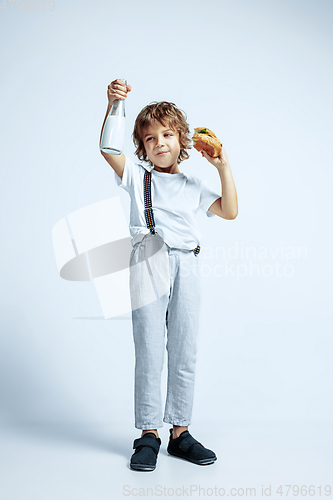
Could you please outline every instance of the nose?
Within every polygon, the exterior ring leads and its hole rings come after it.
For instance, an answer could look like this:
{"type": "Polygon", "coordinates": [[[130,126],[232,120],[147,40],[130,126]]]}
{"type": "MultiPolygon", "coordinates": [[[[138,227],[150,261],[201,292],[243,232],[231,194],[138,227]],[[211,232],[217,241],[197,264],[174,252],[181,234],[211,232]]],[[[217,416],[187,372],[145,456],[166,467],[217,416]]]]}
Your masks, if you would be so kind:
{"type": "Polygon", "coordinates": [[[161,136],[158,135],[157,137],[156,146],[160,146],[160,145],[164,144],[163,138],[164,139],[163,135],[161,136]]]}

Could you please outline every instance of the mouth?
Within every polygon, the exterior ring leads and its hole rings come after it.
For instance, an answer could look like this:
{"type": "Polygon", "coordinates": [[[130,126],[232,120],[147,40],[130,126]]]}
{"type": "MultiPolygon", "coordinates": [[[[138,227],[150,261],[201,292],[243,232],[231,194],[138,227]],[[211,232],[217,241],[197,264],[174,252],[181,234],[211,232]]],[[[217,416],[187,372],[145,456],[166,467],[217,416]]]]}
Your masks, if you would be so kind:
{"type": "Polygon", "coordinates": [[[160,152],[156,154],[157,156],[166,154],[169,152],[165,151],[161,151],[163,152],[160,152]]]}

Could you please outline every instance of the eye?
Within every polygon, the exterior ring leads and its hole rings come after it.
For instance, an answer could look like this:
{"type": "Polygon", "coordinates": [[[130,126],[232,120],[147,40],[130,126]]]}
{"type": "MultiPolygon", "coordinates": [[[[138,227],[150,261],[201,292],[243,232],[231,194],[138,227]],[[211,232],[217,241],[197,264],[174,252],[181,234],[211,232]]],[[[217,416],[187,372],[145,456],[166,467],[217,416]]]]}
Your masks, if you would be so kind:
{"type": "Polygon", "coordinates": [[[171,135],[173,134],[169,133],[164,134],[166,135],[173,136],[171,135]]]}
{"type": "Polygon", "coordinates": [[[151,139],[153,138],[151,137],[150,137],[146,139],[146,143],[147,142],[151,139]]]}

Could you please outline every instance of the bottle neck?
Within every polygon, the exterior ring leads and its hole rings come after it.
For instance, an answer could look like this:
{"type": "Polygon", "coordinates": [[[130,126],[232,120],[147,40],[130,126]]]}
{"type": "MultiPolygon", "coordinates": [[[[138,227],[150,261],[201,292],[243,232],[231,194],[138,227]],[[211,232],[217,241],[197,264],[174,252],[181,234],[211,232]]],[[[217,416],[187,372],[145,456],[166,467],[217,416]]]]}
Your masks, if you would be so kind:
{"type": "Polygon", "coordinates": [[[125,117],[125,104],[123,100],[117,99],[113,102],[113,104],[110,111],[109,116],[121,116],[125,117]]]}

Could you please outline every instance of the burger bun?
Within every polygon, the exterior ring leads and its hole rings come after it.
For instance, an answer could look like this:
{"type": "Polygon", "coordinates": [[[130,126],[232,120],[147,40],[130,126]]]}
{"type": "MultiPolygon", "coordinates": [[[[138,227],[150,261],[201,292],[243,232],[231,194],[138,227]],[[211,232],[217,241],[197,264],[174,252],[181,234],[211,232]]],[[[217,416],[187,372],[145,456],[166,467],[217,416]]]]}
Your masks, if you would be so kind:
{"type": "Polygon", "coordinates": [[[194,134],[192,138],[193,143],[193,147],[199,152],[204,151],[212,157],[218,157],[222,150],[222,145],[214,133],[210,129],[203,127],[198,127],[194,129],[194,134]]]}

